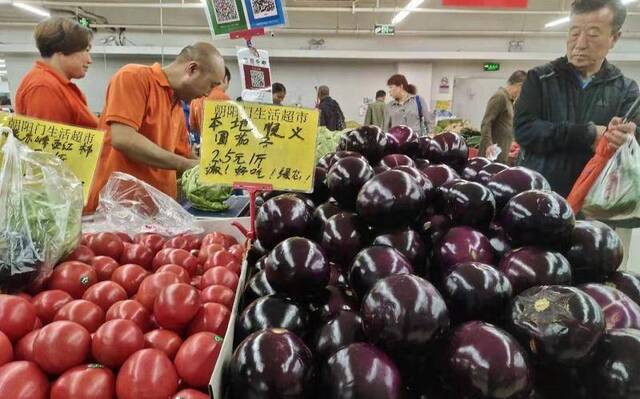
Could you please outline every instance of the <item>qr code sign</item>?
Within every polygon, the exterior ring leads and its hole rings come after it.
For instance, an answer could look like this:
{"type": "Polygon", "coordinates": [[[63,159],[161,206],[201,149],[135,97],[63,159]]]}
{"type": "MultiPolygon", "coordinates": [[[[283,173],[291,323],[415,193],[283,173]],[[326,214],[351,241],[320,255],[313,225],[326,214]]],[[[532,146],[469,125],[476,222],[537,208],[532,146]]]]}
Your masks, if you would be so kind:
{"type": "Polygon", "coordinates": [[[277,15],[276,5],[274,0],[252,0],[250,1],[253,13],[256,18],[264,18],[273,16],[277,15]]]}
{"type": "Polygon", "coordinates": [[[235,0],[213,0],[214,10],[217,22],[220,24],[225,23],[235,22],[240,20],[237,6],[235,0]]]}
{"type": "Polygon", "coordinates": [[[250,77],[251,87],[254,88],[263,88],[266,86],[265,79],[265,75],[264,71],[260,70],[250,70],[250,77]]]}

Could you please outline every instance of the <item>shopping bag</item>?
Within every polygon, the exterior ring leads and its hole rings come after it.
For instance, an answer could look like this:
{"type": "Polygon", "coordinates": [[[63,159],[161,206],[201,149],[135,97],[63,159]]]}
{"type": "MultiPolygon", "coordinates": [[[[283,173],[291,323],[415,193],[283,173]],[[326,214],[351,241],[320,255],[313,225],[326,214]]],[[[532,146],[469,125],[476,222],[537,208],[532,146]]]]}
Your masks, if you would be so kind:
{"type": "Polygon", "coordinates": [[[597,142],[595,154],[585,166],[575,183],[570,193],[567,198],[567,200],[576,215],[582,208],[586,197],[606,166],[608,162],[615,152],[615,150],[609,147],[607,139],[602,138],[597,142]]]}

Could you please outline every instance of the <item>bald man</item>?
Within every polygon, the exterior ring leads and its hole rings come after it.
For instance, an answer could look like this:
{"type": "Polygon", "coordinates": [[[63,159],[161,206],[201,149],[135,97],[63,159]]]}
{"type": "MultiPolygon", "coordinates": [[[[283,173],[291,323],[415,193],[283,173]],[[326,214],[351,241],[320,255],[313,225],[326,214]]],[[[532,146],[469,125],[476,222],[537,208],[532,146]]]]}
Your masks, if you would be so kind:
{"type": "Polygon", "coordinates": [[[184,48],[174,62],[162,68],[158,63],[151,66],[133,64],[125,65],[113,77],[108,86],[105,105],[100,122],[100,128],[107,132],[104,148],[87,207],[86,213],[96,209],[99,193],[113,172],[119,171],[135,176],[171,196],[176,198],[177,190],[176,175],[197,165],[198,161],[192,157],[188,142],[186,124],[181,101],[189,102],[196,98],[208,95],[213,87],[220,84],[225,74],[224,60],[216,48],[210,44],[201,42],[184,48]]]}

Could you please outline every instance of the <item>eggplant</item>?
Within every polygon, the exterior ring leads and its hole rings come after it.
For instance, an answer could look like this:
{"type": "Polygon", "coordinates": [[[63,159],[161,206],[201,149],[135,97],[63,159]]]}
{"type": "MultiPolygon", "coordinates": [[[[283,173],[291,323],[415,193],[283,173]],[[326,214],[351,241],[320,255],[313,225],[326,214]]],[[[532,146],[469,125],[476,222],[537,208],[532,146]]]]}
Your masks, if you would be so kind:
{"type": "Polygon", "coordinates": [[[271,250],[280,242],[290,237],[295,236],[306,237],[310,232],[312,217],[311,210],[304,201],[294,195],[284,194],[268,200],[259,208],[255,221],[255,225],[257,237],[266,250],[271,250]]]}
{"type": "Polygon", "coordinates": [[[413,159],[418,152],[419,148],[418,136],[416,132],[414,132],[412,128],[402,125],[390,127],[388,134],[394,137],[398,144],[398,151],[402,154],[407,155],[413,159]]]}
{"type": "Polygon", "coordinates": [[[539,173],[530,169],[522,167],[511,167],[500,172],[493,176],[486,186],[491,190],[495,198],[497,209],[501,210],[511,198],[522,192],[530,190],[543,190],[547,191],[551,189],[550,185],[546,179],[539,173]]]}
{"type": "Polygon", "coordinates": [[[417,155],[422,158],[427,160],[433,164],[437,164],[442,163],[443,153],[443,149],[438,142],[431,138],[427,136],[423,136],[418,139],[418,151],[417,155]]]}
{"type": "Polygon", "coordinates": [[[485,186],[490,182],[493,177],[500,172],[509,168],[507,165],[498,162],[494,162],[488,165],[487,165],[480,169],[474,179],[474,181],[479,183],[485,186]]]}
{"type": "Polygon", "coordinates": [[[238,343],[243,341],[246,337],[255,332],[271,328],[280,328],[288,330],[300,337],[305,337],[308,331],[309,317],[305,308],[291,299],[275,295],[269,295],[257,299],[244,309],[244,311],[239,315],[236,323],[235,338],[234,342],[238,343]]]}
{"type": "Polygon", "coordinates": [[[487,235],[489,239],[495,255],[497,259],[500,259],[513,249],[512,248],[511,244],[507,238],[502,227],[497,224],[491,223],[487,235]]]}
{"type": "Polygon", "coordinates": [[[327,168],[326,168],[328,172],[332,166],[337,162],[342,159],[349,157],[353,157],[364,160],[365,162],[369,161],[361,154],[357,152],[351,151],[336,151],[332,156],[329,161],[329,164],[327,168]]]}
{"type": "Polygon", "coordinates": [[[311,198],[315,205],[317,206],[326,202],[330,198],[330,193],[326,182],[326,178],[328,171],[326,168],[316,167],[314,173],[314,187],[312,195],[311,193],[311,198]]]}
{"type": "Polygon", "coordinates": [[[349,284],[347,278],[343,272],[343,268],[340,266],[332,262],[329,262],[330,272],[330,277],[328,285],[338,287],[345,287],[349,284]]]}
{"type": "Polygon", "coordinates": [[[438,246],[436,254],[438,265],[444,277],[458,264],[465,262],[476,262],[493,265],[495,260],[489,239],[480,232],[469,227],[464,226],[451,228],[443,237],[438,246]]]}
{"type": "Polygon", "coordinates": [[[424,238],[427,245],[435,248],[440,243],[442,239],[452,226],[453,224],[451,220],[448,216],[441,214],[434,214],[432,215],[427,215],[422,219],[418,230],[424,238]]]}
{"type": "Polygon", "coordinates": [[[314,235],[317,239],[320,239],[325,224],[329,218],[341,212],[341,209],[334,203],[330,202],[326,202],[315,209],[312,216],[312,227],[314,235]]]}
{"type": "Polygon", "coordinates": [[[356,342],[365,342],[365,338],[361,318],[356,312],[343,310],[337,313],[335,317],[329,320],[320,327],[317,332],[314,343],[315,355],[323,361],[327,359],[337,351],[342,348],[356,342]]]}
{"type": "Polygon", "coordinates": [[[328,286],[318,295],[307,303],[308,309],[311,315],[311,320],[312,326],[316,327],[324,323],[337,315],[342,311],[357,311],[359,304],[354,292],[350,288],[342,287],[328,286]]]}
{"type": "Polygon", "coordinates": [[[399,143],[398,139],[394,136],[388,133],[386,133],[387,145],[386,143],[385,150],[385,155],[399,153],[400,150],[399,143]]]}
{"type": "Polygon", "coordinates": [[[458,174],[455,170],[448,166],[443,164],[433,164],[421,170],[424,174],[425,173],[434,186],[435,187],[439,187],[448,182],[460,178],[458,174]]]}
{"type": "Polygon", "coordinates": [[[410,264],[416,274],[423,276],[427,273],[429,264],[427,258],[427,246],[420,234],[414,230],[410,229],[403,229],[389,233],[380,235],[375,238],[372,245],[380,245],[394,248],[403,255],[410,264]]]}
{"type": "Polygon", "coordinates": [[[248,282],[243,294],[242,299],[244,304],[248,305],[257,299],[268,295],[275,294],[275,290],[270,286],[268,281],[264,270],[259,270],[248,282]]]}
{"type": "Polygon", "coordinates": [[[619,329],[607,332],[597,346],[593,362],[588,369],[588,377],[585,381],[592,387],[595,399],[637,399],[640,394],[640,341],[640,331],[629,329],[619,329]]]}
{"type": "Polygon", "coordinates": [[[496,203],[493,195],[489,189],[477,183],[462,181],[451,186],[445,195],[446,203],[445,212],[456,225],[464,225],[482,229],[488,227],[494,218],[496,213],[496,203]]]}
{"type": "Polygon", "coordinates": [[[349,281],[351,286],[359,298],[363,298],[372,286],[379,280],[390,275],[401,274],[409,274],[413,273],[413,268],[407,259],[398,251],[392,247],[382,246],[373,246],[364,249],[357,254],[350,268],[349,275],[349,281]]]}
{"type": "Polygon", "coordinates": [[[316,166],[319,167],[323,168],[328,171],[332,163],[332,161],[335,155],[335,152],[331,152],[326,154],[318,160],[316,166]]]}
{"type": "Polygon", "coordinates": [[[637,304],[640,305],[640,276],[632,273],[618,271],[611,274],[606,284],[615,288],[623,292],[637,304]]]}
{"type": "Polygon", "coordinates": [[[415,162],[411,158],[406,155],[402,154],[390,154],[385,156],[380,160],[380,165],[392,169],[401,166],[406,166],[415,167],[415,162]]]}
{"type": "Polygon", "coordinates": [[[373,165],[377,164],[384,154],[387,143],[387,137],[378,126],[362,126],[349,132],[348,132],[341,137],[339,144],[339,148],[342,150],[353,151],[362,154],[373,165]]]}
{"type": "Polygon", "coordinates": [[[504,255],[497,268],[504,273],[511,283],[515,295],[534,286],[547,285],[570,285],[572,281],[572,274],[571,267],[567,259],[559,252],[548,251],[535,247],[522,247],[511,251],[504,255]]]}
{"type": "Polygon", "coordinates": [[[474,157],[469,159],[462,172],[461,177],[466,180],[474,181],[479,171],[486,166],[492,163],[490,160],[484,157],[474,157]]]}
{"type": "Polygon", "coordinates": [[[423,190],[425,197],[425,201],[430,202],[435,196],[436,192],[435,188],[426,175],[415,167],[405,166],[400,166],[393,168],[406,173],[416,180],[416,181],[420,186],[423,190]]]}
{"type": "Polygon", "coordinates": [[[356,214],[345,212],[341,212],[329,218],[324,227],[320,244],[331,261],[343,266],[350,265],[353,259],[358,252],[369,244],[370,240],[370,234],[369,229],[365,222],[356,214]]]}
{"type": "Polygon", "coordinates": [[[341,208],[351,211],[355,209],[356,199],[362,186],[374,176],[374,171],[367,161],[359,158],[352,157],[348,157],[339,160],[332,166],[327,175],[327,184],[332,197],[336,199],[341,208]]]}
{"type": "Polygon", "coordinates": [[[592,283],[579,286],[579,288],[593,298],[603,310],[606,322],[606,326],[607,330],[626,328],[640,329],[640,306],[623,293],[615,288],[600,284],[592,283]]]}
{"type": "Polygon", "coordinates": [[[432,140],[437,143],[442,152],[438,161],[448,165],[458,172],[462,172],[468,160],[468,156],[469,152],[467,144],[463,136],[453,132],[443,132],[443,133],[436,135],[432,140]]]}

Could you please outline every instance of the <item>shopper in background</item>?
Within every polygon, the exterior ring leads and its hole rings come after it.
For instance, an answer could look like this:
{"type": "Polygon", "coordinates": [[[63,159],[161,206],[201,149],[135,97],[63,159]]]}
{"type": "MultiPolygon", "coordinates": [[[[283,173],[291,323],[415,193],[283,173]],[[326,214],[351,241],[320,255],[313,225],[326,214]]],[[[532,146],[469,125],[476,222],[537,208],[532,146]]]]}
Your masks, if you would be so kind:
{"type": "Polygon", "coordinates": [[[231,76],[230,71],[226,66],[224,78],[220,84],[213,88],[207,97],[200,97],[190,102],[190,111],[189,124],[192,131],[200,135],[203,117],[204,107],[204,100],[206,99],[216,101],[226,101],[231,99],[226,93],[229,87],[231,76]]]}
{"type": "Polygon", "coordinates": [[[34,37],[41,57],[23,78],[16,92],[16,112],[22,115],[50,121],[89,128],[97,128],[99,119],[88,108],[86,97],[71,80],[84,78],[92,61],[90,53],[93,35],[92,31],[67,18],[59,17],[53,17],[39,23],[35,28],[34,37]]]}
{"type": "Polygon", "coordinates": [[[273,104],[276,105],[282,105],[287,93],[286,90],[285,86],[281,83],[273,83],[272,86],[272,94],[273,104]]]}
{"type": "MultiPolygon", "coordinates": [[[[549,182],[553,190],[565,196],[569,193],[575,181],[594,152],[597,141],[604,137],[614,149],[623,144],[629,134],[638,134],[635,122],[617,123],[607,131],[607,127],[614,117],[622,117],[640,93],[636,82],[624,76],[620,70],[606,60],[607,54],[619,40],[627,12],[620,0],[577,0],[572,3],[570,26],[567,39],[566,56],[529,71],[516,107],[515,125],[515,139],[521,147],[520,164],[543,174],[549,182]]],[[[640,116],[637,112],[631,119],[636,122],[640,121],[640,116]]]]}
{"type": "Polygon", "coordinates": [[[519,70],[513,73],[508,79],[506,87],[501,87],[489,100],[481,126],[481,139],[479,149],[479,156],[491,156],[486,152],[491,152],[498,148],[500,152],[496,159],[498,162],[507,163],[509,158],[509,153],[513,139],[513,131],[514,103],[520,94],[523,83],[527,75],[525,71],[519,70]]]}
{"type": "Polygon", "coordinates": [[[346,124],[344,115],[337,101],[330,97],[330,91],[328,87],[323,85],[323,86],[318,87],[317,98],[318,96],[318,107],[320,111],[319,121],[319,125],[323,126],[332,131],[339,131],[345,129],[346,124]]]}
{"type": "Polygon", "coordinates": [[[420,136],[426,135],[428,132],[426,116],[429,112],[428,106],[424,98],[416,95],[417,91],[416,87],[409,84],[405,76],[397,73],[390,78],[387,83],[389,89],[389,93],[393,100],[387,106],[387,118],[384,125],[387,130],[394,126],[404,125],[409,127],[420,136]]]}
{"type": "Polygon", "coordinates": [[[94,210],[98,201],[98,194],[113,172],[118,171],[135,176],[171,196],[177,197],[176,172],[180,173],[197,165],[198,161],[192,158],[187,139],[186,123],[180,101],[189,102],[196,98],[208,95],[214,86],[221,84],[225,71],[223,58],[215,47],[207,43],[197,43],[183,49],[174,62],[162,68],[159,64],[148,66],[134,64],[126,65],[115,74],[108,86],[105,106],[99,126],[108,132],[103,153],[86,210],[94,210]]]}
{"type": "Polygon", "coordinates": [[[12,113],[14,111],[13,110],[10,98],[7,96],[1,96],[0,99],[0,111],[12,113]]]}
{"type": "Polygon", "coordinates": [[[374,125],[383,128],[386,115],[386,106],[385,102],[386,96],[386,92],[383,90],[378,90],[376,93],[376,100],[368,105],[365,117],[364,125],[374,125]]]}

